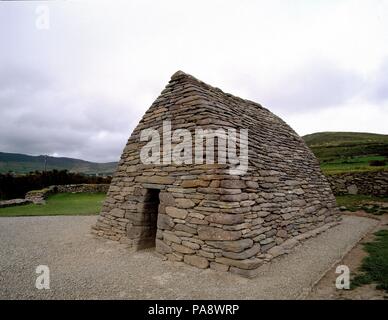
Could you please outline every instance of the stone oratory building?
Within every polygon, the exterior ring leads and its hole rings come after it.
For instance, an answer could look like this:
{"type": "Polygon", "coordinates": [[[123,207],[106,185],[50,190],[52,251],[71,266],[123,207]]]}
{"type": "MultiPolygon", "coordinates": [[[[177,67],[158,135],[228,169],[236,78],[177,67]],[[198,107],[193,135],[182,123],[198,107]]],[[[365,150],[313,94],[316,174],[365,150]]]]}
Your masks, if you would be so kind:
{"type": "MultiPolygon", "coordinates": [[[[301,138],[283,121],[261,105],[224,92],[178,70],[145,114],[131,135],[123,152],[98,220],[91,230],[96,235],[128,244],[136,249],[155,247],[156,252],[172,261],[180,261],[199,268],[210,268],[220,271],[227,271],[247,277],[255,277],[259,267],[273,258],[288,252],[301,241],[317,234],[336,224],[339,219],[335,199],[328,183],[321,171],[317,160],[301,138]],[[240,174],[230,174],[231,163],[208,162],[176,163],[171,161],[155,163],[144,163],[141,158],[141,150],[148,142],[141,138],[142,131],[151,128],[160,131],[160,155],[166,147],[162,142],[164,123],[170,123],[170,130],[187,129],[194,137],[196,128],[248,130],[248,169],[240,174]]],[[[214,149],[217,157],[220,148],[220,142],[214,149]]]]}

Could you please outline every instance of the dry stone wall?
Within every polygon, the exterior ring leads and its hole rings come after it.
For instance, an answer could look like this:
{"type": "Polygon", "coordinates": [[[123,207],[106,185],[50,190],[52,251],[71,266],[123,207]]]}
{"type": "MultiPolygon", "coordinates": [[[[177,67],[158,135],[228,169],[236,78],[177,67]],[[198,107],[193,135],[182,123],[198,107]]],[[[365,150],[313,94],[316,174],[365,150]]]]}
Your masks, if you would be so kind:
{"type": "Polygon", "coordinates": [[[371,195],[378,196],[388,196],[388,171],[371,171],[369,172],[352,172],[340,174],[328,175],[327,178],[330,184],[331,188],[336,195],[357,194],[371,195]]]}
{"type": "Polygon", "coordinates": [[[102,237],[128,244],[138,249],[155,246],[158,253],[171,260],[184,262],[199,268],[210,268],[222,271],[228,271],[247,277],[255,277],[255,271],[260,265],[289,250],[300,241],[323,231],[336,223],[338,218],[335,200],[327,180],[320,170],[317,160],[301,138],[282,120],[260,105],[225,93],[179,71],[146,113],[131,135],[124,150],[97,223],[93,228],[93,233],[102,237]],[[140,150],[146,142],[139,142],[142,129],[153,128],[161,130],[163,120],[171,120],[173,130],[181,128],[188,129],[194,134],[194,128],[199,126],[204,129],[232,128],[249,130],[249,169],[245,175],[235,176],[228,174],[228,164],[161,165],[143,164],[139,156],[140,150]],[[158,202],[158,210],[153,209],[158,202]]]}
{"type": "Polygon", "coordinates": [[[109,189],[109,184],[73,184],[71,185],[60,185],[52,186],[49,188],[53,188],[56,193],[107,193],[109,189]]]}
{"type": "Polygon", "coordinates": [[[0,208],[10,207],[13,206],[17,206],[24,205],[32,203],[32,201],[31,200],[23,199],[10,199],[12,200],[8,200],[0,201],[0,208]]]}

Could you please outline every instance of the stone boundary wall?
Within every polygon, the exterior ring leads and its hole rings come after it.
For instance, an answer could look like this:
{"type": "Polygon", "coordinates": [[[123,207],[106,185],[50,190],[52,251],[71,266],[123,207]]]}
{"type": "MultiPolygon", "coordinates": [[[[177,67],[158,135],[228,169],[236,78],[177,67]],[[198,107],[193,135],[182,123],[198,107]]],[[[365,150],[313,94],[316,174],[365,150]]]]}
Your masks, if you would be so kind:
{"type": "Polygon", "coordinates": [[[108,184],[74,184],[70,185],[62,185],[52,186],[57,189],[56,193],[107,193],[110,185],[108,184]]]}
{"type": "Polygon", "coordinates": [[[8,200],[0,201],[0,208],[10,207],[14,206],[18,206],[32,203],[32,201],[31,200],[23,199],[10,199],[12,200],[8,200]]]}
{"type": "Polygon", "coordinates": [[[329,182],[332,190],[335,195],[358,194],[370,195],[379,196],[388,196],[388,171],[370,171],[368,172],[353,172],[331,175],[327,175],[327,179],[329,182]]]}
{"type": "Polygon", "coordinates": [[[47,188],[39,190],[34,190],[30,191],[26,194],[25,199],[31,201],[36,204],[43,204],[49,195],[57,193],[107,193],[109,188],[109,184],[73,184],[69,185],[53,185],[47,188]]]}

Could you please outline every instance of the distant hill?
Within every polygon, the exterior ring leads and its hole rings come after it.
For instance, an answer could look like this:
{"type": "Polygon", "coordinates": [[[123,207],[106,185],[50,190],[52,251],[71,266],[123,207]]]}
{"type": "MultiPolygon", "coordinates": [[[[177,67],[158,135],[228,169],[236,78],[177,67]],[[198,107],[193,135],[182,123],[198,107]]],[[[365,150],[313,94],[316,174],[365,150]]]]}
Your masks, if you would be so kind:
{"type": "MultiPolygon", "coordinates": [[[[111,175],[115,170],[117,162],[101,163],[96,163],[77,159],[61,157],[55,157],[47,156],[47,170],[51,170],[55,169],[60,170],[67,170],[73,172],[88,174],[94,174],[111,175]]],[[[44,170],[45,156],[33,156],[22,154],[0,152],[0,173],[5,173],[11,171],[15,173],[28,173],[36,170],[40,171],[44,170]]]]}
{"type": "Polygon", "coordinates": [[[349,171],[381,170],[388,169],[388,135],[367,133],[347,132],[321,132],[302,136],[306,143],[314,153],[320,161],[323,171],[330,173],[349,171]]]}
{"type": "MultiPolygon", "coordinates": [[[[302,136],[306,143],[314,153],[319,160],[323,171],[328,174],[352,171],[379,170],[388,170],[388,135],[367,133],[345,132],[322,132],[302,136]]],[[[100,163],[90,162],[78,159],[59,157],[47,157],[47,170],[57,169],[88,174],[96,174],[111,175],[115,170],[118,162],[100,163]]],[[[45,156],[33,156],[22,154],[8,153],[0,152],[0,173],[5,173],[11,171],[17,173],[26,173],[37,170],[41,172],[44,168],[45,156]]]]}

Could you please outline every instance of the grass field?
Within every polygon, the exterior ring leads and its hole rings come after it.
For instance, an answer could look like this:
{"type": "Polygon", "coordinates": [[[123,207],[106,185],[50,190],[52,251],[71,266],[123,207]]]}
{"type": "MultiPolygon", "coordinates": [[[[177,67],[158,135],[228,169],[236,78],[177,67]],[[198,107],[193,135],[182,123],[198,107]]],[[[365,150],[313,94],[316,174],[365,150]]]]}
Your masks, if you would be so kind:
{"type": "Polygon", "coordinates": [[[379,197],[367,195],[346,195],[338,196],[337,194],[336,198],[338,206],[341,207],[343,206],[347,208],[345,209],[351,211],[363,210],[369,213],[379,215],[383,214],[388,213],[388,208],[382,208],[381,203],[388,203],[388,197],[379,197]]]}
{"type": "Polygon", "coordinates": [[[327,174],[335,174],[348,172],[352,172],[357,171],[355,172],[370,171],[379,171],[388,169],[388,160],[387,165],[383,166],[371,166],[370,163],[372,161],[384,161],[387,159],[382,156],[354,156],[356,157],[351,157],[344,159],[337,159],[330,161],[325,161],[320,164],[322,171],[327,174]]]}
{"type": "Polygon", "coordinates": [[[339,132],[322,132],[304,136],[303,138],[320,162],[322,170],[325,174],[333,174],[347,172],[373,171],[382,170],[388,170],[388,135],[365,133],[339,132]],[[380,166],[372,165],[376,161],[380,162],[380,166]]]}
{"type": "Polygon", "coordinates": [[[381,230],[376,233],[375,232],[376,238],[373,242],[365,243],[364,248],[369,255],[363,259],[360,269],[360,273],[355,276],[351,283],[353,288],[354,287],[373,283],[377,284],[377,289],[385,290],[388,294],[388,230],[381,230]]]}
{"type": "Polygon", "coordinates": [[[21,206],[2,208],[0,208],[0,217],[11,216],[37,216],[60,215],[90,215],[99,213],[103,201],[106,195],[102,193],[95,194],[79,193],[75,194],[65,193],[51,195],[47,200],[46,205],[38,205],[32,204],[21,206]]]}

